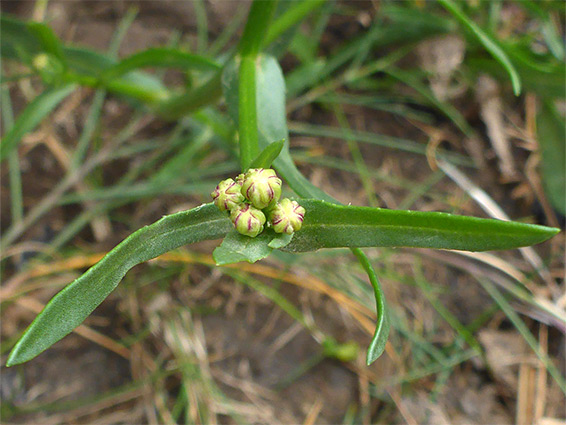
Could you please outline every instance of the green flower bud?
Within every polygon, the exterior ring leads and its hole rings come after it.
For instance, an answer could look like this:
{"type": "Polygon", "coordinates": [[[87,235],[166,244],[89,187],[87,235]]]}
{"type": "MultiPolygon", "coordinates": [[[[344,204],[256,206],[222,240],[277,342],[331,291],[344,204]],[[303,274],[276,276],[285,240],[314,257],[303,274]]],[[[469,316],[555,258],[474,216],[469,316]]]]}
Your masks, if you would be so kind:
{"type": "Polygon", "coordinates": [[[274,204],[279,200],[281,193],[281,180],[276,175],[275,171],[271,169],[250,169],[245,174],[242,186],[242,193],[244,196],[255,208],[262,209],[274,204]]]}
{"type": "Polygon", "coordinates": [[[305,209],[299,205],[296,201],[292,201],[288,198],[284,198],[278,203],[275,206],[269,213],[269,220],[275,232],[280,233],[285,233],[290,234],[301,229],[305,213],[306,213],[305,209]]]}
{"type": "Polygon", "coordinates": [[[266,221],[266,218],[262,211],[248,204],[244,203],[234,208],[231,212],[230,217],[237,231],[242,234],[251,237],[255,237],[262,232],[266,221]]]}
{"type": "Polygon", "coordinates": [[[230,178],[219,183],[215,190],[211,193],[214,203],[221,211],[230,210],[244,202],[244,197],[241,192],[241,185],[230,178]]]}

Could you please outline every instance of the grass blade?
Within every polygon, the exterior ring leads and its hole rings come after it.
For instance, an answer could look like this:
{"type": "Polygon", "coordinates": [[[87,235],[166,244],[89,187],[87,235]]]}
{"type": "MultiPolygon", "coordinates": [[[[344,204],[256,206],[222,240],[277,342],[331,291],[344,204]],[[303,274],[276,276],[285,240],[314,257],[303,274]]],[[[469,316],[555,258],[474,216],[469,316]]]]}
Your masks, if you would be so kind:
{"type": "Polygon", "coordinates": [[[23,136],[27,133],[31,131],[49,114],[75,89],[75,85],[70,84],[59,87],[46,90],[32,101],[17,118],[13,126],[5,135],[0,146],[0,162],[4,160],[17,146],[23,136]]]}
{"type": "Polygon", "coordinates": [[[501,292],[487,279],[478,278],[478,280],[483,287],[499,306],[522,336],[544,365],[549,373],[554,379],[564,394],[566,394],[566,381],[552,361],[541,349],[536,339],[525,324],[514,310],[501,292]]]}
{"type": "Polygon", "coordinates": [[[518,73],[511,61],[495,40],[494,40],[483,31],[478,25],[468,18],[462,10],[451,0],[439,0],[440,3],[457,19],[474,34],[479,41],[506,70],[508,72],[513,88],[514,93],[517,97],[521,92],[521,81],[518,73]]]}
{"type": "Polygon", "coordinates": [[[539,148],[542,156],[541,171],[544,186],[547,195],[554,208],[563,215],[566,215],[566,166],[565,162],[566,154],[566,129],[564,120],[559,115],[551,103],[545,101],[538,116],[537,125],[539,148]]]}

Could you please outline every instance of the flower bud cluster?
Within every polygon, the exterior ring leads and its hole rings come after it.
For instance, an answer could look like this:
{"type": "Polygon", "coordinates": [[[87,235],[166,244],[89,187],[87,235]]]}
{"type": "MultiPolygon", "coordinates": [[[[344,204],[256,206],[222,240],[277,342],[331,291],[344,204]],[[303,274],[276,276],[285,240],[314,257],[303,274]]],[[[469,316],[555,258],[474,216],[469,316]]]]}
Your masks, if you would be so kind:
{"type": "Polygon", "coordinates": [[[254,238],[262,232],[266,224],[273,228],[275,232],[291,234],[301,228],[306,210],[295,201],[285,198],[280,201],[282,183],[273,169],[249,169],[245,174],[238,175],[235,180],[227,179],[219,183],[215,190],[211,193],[214,203],[221,211],[228,211],[236,229],[240,233],[254,238]]]}

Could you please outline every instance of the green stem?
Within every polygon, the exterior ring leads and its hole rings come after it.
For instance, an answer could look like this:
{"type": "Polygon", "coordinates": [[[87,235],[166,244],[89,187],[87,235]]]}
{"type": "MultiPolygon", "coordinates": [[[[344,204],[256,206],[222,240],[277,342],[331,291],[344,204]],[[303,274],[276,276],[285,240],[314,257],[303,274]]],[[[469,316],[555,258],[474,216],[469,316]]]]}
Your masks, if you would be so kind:
{"type": "Polygon", "coordinates": [[[250,56],[244,56],[241,60],[239,75],[239,130],[240,160],[242,171],[246,171],[249,167],[252,161],[256,158],[259,153],[256,101],[256,57],[250,56]]]}
{"type": "MultiPolygon", "coordinates": [[[[13,223],[20,222],[23,216],[23,201],[20,163],[17,149],[14,149],[8,156],[9,175],[10,179],[11,213],[11,219],[13,223]]],[[[0,102],[2,106],[2,117],[4,124],[4,135],[12,128],[14,120],[13,111],[8,89],[4,87],[1,92],[1,97],[0,102]]]]}
{"type": "Polygon", "coordinates": [[[251,6],[247,21],[242,38],[240,42],[238,50],[241,56],[245,56],[249,55],[253,56],[257,56],[263,44],[267,30],[270,24],[277,5],[277,0],[254,0],[251,6]]]}
{"type": "Polygon", "coordinates": [[[242,171],[246,171],[259,153],[256,100],[256,62],[268,28],[271,22],[277,4],[277,0],[254,0],[249,13],[245,29],[238,48],[240,56],[239,81],[238,96],[239,94],[238,111],[239,140],[240,152],[240,162],[242,171]]]}

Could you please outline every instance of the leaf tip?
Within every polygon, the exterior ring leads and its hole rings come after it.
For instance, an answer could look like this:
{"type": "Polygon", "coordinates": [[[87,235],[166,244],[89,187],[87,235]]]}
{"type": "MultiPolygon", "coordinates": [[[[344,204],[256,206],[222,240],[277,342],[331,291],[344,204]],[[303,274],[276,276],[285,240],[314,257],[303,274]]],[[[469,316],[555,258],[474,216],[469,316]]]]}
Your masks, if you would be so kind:
{"type": "Polygon", "coordinates": [[[18,346],[15,346],[10,353],[5,365],[6,367],[10,367],[23,363],[28,360],[24,359],[21,359],[21,355],[20,357],[18,351],[18,346]]]}
{"type": "Polygon", "coordinates": [[[366,358],[366,366],[370,366],[379,356],[380,355],[376,356],[374,352],[372,352],[371,348],[368,348],[366,358]]]}

